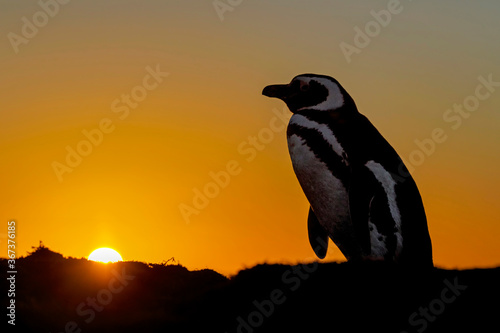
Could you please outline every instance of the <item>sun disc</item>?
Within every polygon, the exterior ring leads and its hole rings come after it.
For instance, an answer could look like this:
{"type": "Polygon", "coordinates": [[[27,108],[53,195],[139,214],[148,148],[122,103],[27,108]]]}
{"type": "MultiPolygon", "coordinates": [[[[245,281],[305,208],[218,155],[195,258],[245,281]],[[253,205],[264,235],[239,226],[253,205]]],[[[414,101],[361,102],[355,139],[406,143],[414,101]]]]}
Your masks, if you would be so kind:
{"type": "Polygon", "coordinates": [[[123,260],[120,254],[116,251],[110,248],[100,248],[95,250],[88,256],[88,260],[100,262],[105,263],[123,261],[123,260]]]}

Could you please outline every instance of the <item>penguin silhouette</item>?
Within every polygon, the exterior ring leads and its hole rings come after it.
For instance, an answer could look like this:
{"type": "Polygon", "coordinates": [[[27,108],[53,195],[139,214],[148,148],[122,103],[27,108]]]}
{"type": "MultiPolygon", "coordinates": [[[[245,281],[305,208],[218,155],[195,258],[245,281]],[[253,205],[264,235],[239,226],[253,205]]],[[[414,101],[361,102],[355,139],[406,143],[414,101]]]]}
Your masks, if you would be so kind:
{"type": "Polygon", "coordinates": [[[354,101],[338,81],[327,75],[303,74],[294,77],[289,84],[271,85],[264,88],[263,95],[283,100],[293,114],[287,128],[288,147],[294,171],[309,203],[308,230],[310,243],[318,258],[325,258],[330,237],[349,261],[379,260],[414,266],[433,266],[432,249],[423,202],[415,182],[397,153],[365,116],[359,113],[354,101]]]}

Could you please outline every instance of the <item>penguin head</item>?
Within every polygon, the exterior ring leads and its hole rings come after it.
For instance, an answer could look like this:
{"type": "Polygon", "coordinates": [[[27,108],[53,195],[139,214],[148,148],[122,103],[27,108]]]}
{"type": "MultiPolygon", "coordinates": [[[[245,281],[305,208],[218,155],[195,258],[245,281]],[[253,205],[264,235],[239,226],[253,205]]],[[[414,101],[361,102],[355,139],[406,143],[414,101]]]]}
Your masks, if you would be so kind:
{"type": "Polygon", "coordinates": [[[308,110],[323,111],[334,111],[342,108],[347,103],[353,102],[352,99],[338,81],[331,77],[323,75],[309,74],[303,74],[295,76],[289,84],[270,85],[265,87],[262,92],[263,96],[279,98],[284,101],[292,113],[308,110]]]}

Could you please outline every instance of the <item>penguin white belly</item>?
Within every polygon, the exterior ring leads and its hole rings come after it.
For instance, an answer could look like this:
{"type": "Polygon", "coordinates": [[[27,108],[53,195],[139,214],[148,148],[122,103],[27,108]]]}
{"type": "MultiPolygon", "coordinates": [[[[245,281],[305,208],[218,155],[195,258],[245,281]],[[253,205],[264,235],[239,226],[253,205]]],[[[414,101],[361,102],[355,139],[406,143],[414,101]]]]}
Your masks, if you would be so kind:
{"type": "Polygon", "coordinates": [[[348,192],[342,181],[333,174],[325,163],[319,159],[307,144],[306,140],[293,133],[288,139],[288,145],[294,171],[305,194],[312,208],[320,223],[328,233],[330,237],[344,254],[347,258],[354,254],[352,250],[348,244],[356,243],[353,239],[353,229],[351,224],[349,211],[348,192]]]}

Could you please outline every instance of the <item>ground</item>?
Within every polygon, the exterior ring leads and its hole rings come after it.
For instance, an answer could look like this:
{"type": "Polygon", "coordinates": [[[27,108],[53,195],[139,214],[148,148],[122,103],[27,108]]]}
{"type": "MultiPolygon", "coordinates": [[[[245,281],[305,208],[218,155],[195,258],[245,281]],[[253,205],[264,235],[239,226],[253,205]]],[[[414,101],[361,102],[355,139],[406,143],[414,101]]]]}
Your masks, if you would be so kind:
{"type": "MultiPolygon", "coordinates": [[[[16,260],[17,270],[15,292],[16,328],[26,332],[141,332],[236,332],[241,333],[264,332],[360,332],[364,331],[413,332],[488,331],[498,327],[496,317],[500,309],[498,302],[500,295],[500,268],[465,270],[434,269],[427,271],[404,269],[382,263],[363,264],[329,263],[290,266],[286,265],[260,265],[244,270],[229,278],[211,270],[191,271],[180,265],[154,265],[138,262],[124,262],[109,264],[90,262],[85,259],[66,258],[45,248],[39,249],[28,256],[16,260]]],[[[7,281],[7,270],[3,269],[2,281],[7,281]]],[[[2,267],[7,267],[7,260],[2,260],[2,267]]],[[[6,304],[7,293],[2,293],[6,304]]]]}

